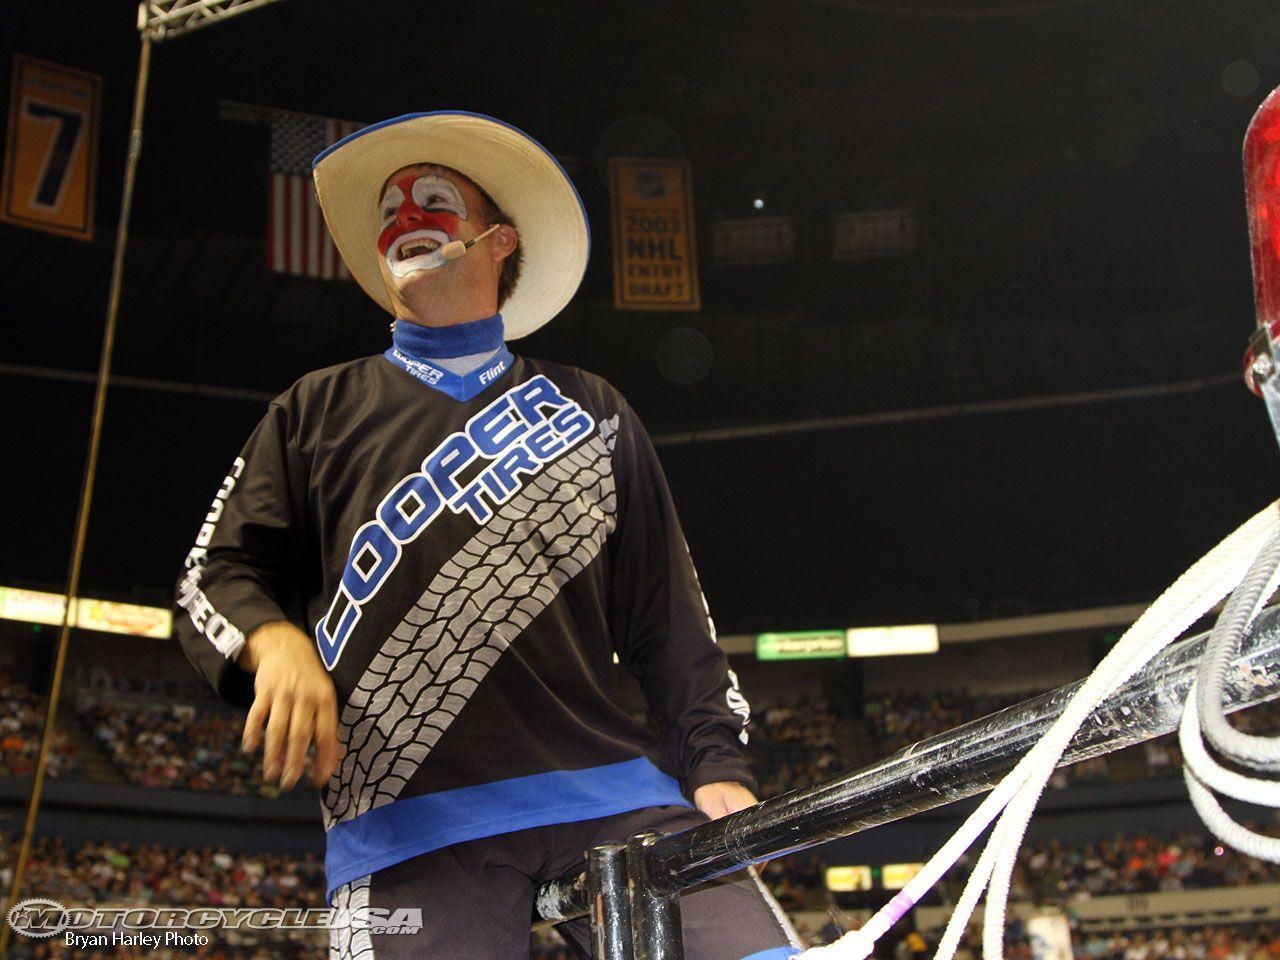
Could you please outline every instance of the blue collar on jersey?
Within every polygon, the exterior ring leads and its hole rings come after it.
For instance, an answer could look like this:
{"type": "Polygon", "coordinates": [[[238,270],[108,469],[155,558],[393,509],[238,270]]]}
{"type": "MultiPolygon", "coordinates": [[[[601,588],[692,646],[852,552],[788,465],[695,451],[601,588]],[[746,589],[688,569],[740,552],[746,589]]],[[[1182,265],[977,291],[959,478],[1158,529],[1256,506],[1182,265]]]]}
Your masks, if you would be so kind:
{"type": "Polygon", "coordinates": [[[383,354],[387,359],[428,386],[456,400],[467,401],[475,397],[509,370],[514,358],[503,342],[503,326],[500,313],[491,317],[446,328],[432,328],[404,321],[396,321],[393,332],[393,345],[383,354]],[[452,373],[432,361],[495,351],[499,351],[478,367],[465,374],[452,373]]]}
{"type": "Polygon", "coordinates": [[[394,323],[393,343],[403,354],[419,359],[446,359],[496,351],[503,344],[504,330],[502,317],[500,313],[490,317],[446,327],[430,327],[399,319],[394,323]]]}

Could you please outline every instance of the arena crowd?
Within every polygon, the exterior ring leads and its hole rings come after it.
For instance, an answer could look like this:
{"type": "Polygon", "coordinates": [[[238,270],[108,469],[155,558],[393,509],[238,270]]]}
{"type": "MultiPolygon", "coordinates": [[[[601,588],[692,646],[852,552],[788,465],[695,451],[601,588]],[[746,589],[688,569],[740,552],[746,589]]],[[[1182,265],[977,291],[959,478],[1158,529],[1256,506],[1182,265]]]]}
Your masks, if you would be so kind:
{"type": "MultiPolygon", "coordinates": [[[[123,678],[99,676],[90,693],[80,699],[72,719],[62,719],[49,764],[50,777],[68,779],[85,776],[84,763],[64,724],[77,723],[126,782],[149,788],[274,796],[279,792],[262,779],[260,757],[247,757],[239,751],[243,715],[215,701],[156,701],[128,695],[123,678]]],[[[837,717],[820,697],[800,697],[763,703],[753,713],[749,759],[764,798],[810,784],[862,758],[843,755],[836,736],[837,717]]],[[[924,694],[901,692],[869,698],[857,723],[863,723],[877,758],[1035,695],[1035,691],[995,695],[973,694],[957,689],[924,694]]],[[[1050,786],[1057,787],[1118,779],[1153,778],[1180,776],[1181,758],[1174,735],[1168,735],[1107,757],[1094,758],[1056,772],[1050,786]]],[[[33,772],[44,714],[39,696],[0,673],[0,699],[7,709],[0,721],[0,776],[28,776],[33,772]]],[[[1280,729],[1280,701],[1234,715],[1233,724],[1245,731],[1259,733],[1280,729]]],[[[294,792],[310,790],[303,780],[294,792]]]]}
{"type": "MultiPolygon", "coordinates": [[[[32,849],[23,894],[77,904],[315,908],[323,906],[324,866],[318,857],[231,851],[225,847],[181,848],[161,845],[100,842],[73,848],[59,837],[40,837],[32,849]]],[[[1072,898],[1280,883],[1280,866],[1244,857],[1199,834],[1183,833],[1165,839],[1147,834],[1114,837],[1077,848],[1054,841],[1031,845],[1022,850],[1012,886],[1013,900],[1071,904],[1072,898]]],[[[825,864],[818,855],[802,854],[768,862],[761,874],[787,912],[832,911],[834,904],[824,885],[825,864]]],[[[1224,939],[1216,934],[1203,941],[1206,954],[1156,952],[1162,941],[1147,942],[1147,954],[1131,953],[1131,941],[1120,958],[1104,952],[1087,954],[1105,960],[1239,960],[1212,952],[1224,939]]],[[[0,833],[0,884],[9,885],[17,843],[0,833]]],[[[954,902],[973,863],[965,858],[941,885],[944,894],[954,902]]],[[[1257,941],[1249,940],[1243,960],[1263,960],[1254,948],[1275,943],[1274,934],[1257,941]]],[[[1244,942],[1237,930],[1227,938],[1234,951],[1244,942]]],[[[1190,949],[1190,933],[1178,938],[1179,945],[1190,949]]],[[[560,948],[551,942],[549,958],[560,948]]],[[[1280,837],[1279,824],[1269,828],[1280,837]]]]}
{"type": "MultiPolygon", "coordinates": [[[[0,748],[0,776],[26,777],[34,774],[45,713],[43,700],[26,686],[13,680],[0,670],[0,748]]],[[[80,773],[80,763],[74,746],[70,744],[64,731],[58,730],[48,758],[47,771],[50,776],[70,778],[80,773]]]]}

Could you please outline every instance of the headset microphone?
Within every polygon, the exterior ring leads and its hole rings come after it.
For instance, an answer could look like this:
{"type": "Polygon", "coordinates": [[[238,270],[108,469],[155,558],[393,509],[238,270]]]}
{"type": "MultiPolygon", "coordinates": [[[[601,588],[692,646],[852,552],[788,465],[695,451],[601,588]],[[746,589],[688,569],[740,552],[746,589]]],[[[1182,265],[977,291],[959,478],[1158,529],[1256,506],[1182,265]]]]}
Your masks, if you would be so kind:
{"type": "Polygon", "coordinates": [[[497,230],[502,224],[495,224],[487,230],[468,241],[456,240],[447,243],[439,249],[438,253],[446,262],[461,258],[476,242],[485,238],[497,230]]]}

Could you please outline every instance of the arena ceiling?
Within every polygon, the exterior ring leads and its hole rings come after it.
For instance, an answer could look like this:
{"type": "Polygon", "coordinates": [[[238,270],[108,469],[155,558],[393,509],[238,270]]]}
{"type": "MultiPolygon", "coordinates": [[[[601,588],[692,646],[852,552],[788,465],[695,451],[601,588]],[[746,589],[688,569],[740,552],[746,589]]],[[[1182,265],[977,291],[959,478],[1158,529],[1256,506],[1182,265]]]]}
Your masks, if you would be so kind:
{"type": "MultiPolygon", "coordinates": [[[[1239,165],[1240,140],[1253,109],[1280,78],[1280,14],[1270,2],[711,0],[473,2],[451,5],[290,0],[156,49],[116,368],[125,381],[112,392],[85,592],[146,598],[163,595],[213,489],[268,397],[307,370],[380,349],[385,329],[376,309],[348,285],[270,275],[263,269],[267,138],[244,105],[364,120],[451,105],[497,115],[533,132],[567,163],[589,207],[596,253],[580,298],[522,349],[600,372],[622,388],[656,434],[704,581],[723,628],[742,631],[933,619],[944,621],[1146,598],[1273,495],[1278,455],[1260,407],[1233,379],[1253,320],[1239,165]],[[627,313],[612,309],[605,158],[625,154],[681,155],[691,160],[702,255],[703,310],[697,314],[627,313]],[[795,222],[796,261],[772,266],[716,266],[709,249],[715,219],[752,216],[754,199],[795,222]],[[919,237],[910,256],[839,262],[830,257],[831,217],[846,210],[910,209],[919,237]],[[705,431],[799,423],[816,427],[721,440],[705,431]]],[[[89,412],[90,387],[68,375],[96,367],[137,48],[132,4],[17,0],[0,9],[3,48],[101,73],[106,83],[97,239],[90,245],[0,226],[0,274],[5,308],[0,405],[9,450],[0,582],[56,587],[64,573],[89,412]]]]}

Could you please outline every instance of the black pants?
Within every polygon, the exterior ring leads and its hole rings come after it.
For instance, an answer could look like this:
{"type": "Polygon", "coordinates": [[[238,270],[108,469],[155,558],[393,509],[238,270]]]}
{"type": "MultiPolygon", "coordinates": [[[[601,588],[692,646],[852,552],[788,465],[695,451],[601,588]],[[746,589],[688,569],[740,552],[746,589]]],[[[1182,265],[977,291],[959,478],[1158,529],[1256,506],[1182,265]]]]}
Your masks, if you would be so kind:
{"type": "MultiPolygon", "coordinates": [[[[354,912],[362,907],[388,909],[421,908],[423,927],[413,934],[336,929],[331,932],[330,960],[394,960],[448,958],[472,960],[528,960],[533,899],[537,886],[582,864],[587,848],[621,840],[646,829],[669,833],[705,823],[707,817],[688,808],[671,806],[645,809],[594,820],[524,830],[463,843],[415,857],[337,889],[332,905],[354,912]]],[[[799,952],[798,941],[785,915],[752,871],[743,871],[684,892],[681,902],[686,960],[780,960],[799,952]]],[[[557,926],[578,957],[591,957],[590,921],[584,918],[557,926]]]]}

